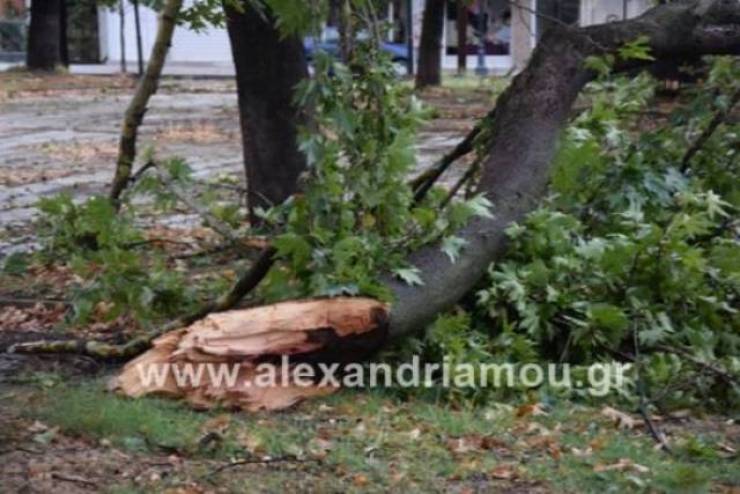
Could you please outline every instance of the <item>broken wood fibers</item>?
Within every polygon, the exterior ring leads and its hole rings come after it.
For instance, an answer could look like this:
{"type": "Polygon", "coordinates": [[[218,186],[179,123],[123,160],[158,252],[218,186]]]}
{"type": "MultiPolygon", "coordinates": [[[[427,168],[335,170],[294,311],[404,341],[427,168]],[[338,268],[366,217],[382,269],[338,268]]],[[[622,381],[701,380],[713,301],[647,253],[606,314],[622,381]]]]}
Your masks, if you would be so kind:
{"type": "Polygon", "coordinates": [[[259,364],[274,366],[272,376],[283,376],[281,355],[290,356],[290,369],[300,362],[337,362],[342,363],[355,362],[367,356],[382,345],[388,329],[388,306],[378,301],[366,298],[335,298],[283,302],[272,305],[212,314],[186,327],[165,334],[155,340],[151,349],[125,365],[120,374],[111,381],[110,388],[133,398],[151,394],[184,399],[197,408],[205,409],[219,406],[254,411],[262,409],[273,410],[286,408],[305,398],[329,394],[335,391],[336,387],[316,385],[306,386],[279,382],[272,386],[255,385],[259,364]],[[172,371],[174,365],[184,370],[189,363],[194,372],[200,364],[203,373],[199,383],[177,382],[172,371]],[[224,363],[228,373],[238,364],[238,376],[233,382],[213,383],[208,370],[208,363],[215,370],[224,363]],[[164,380],[146,379],[167,368],[164,380]]]}

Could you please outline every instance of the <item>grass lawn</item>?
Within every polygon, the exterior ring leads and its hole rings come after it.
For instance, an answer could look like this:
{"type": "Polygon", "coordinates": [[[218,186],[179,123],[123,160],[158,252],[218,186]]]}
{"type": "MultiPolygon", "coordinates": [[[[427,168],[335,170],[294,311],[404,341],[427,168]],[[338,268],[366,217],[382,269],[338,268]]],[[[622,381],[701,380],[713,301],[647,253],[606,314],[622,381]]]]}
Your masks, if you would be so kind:
{"type": "Polygon", "coordinates": [[[740,469],[734,450],[738,445],[740,427],[724,418],[660,417],[658,423],[668,435],[672,453],[659,450],[638,419],[631,427],[620,427],[602,410],[565,401],[546,406],[515,406],[493,403],[473,408],[415,398],[400,399],[389,391],[344,391],[325,399],[308,402],[288,412],[248,414],[222,411],[196,412],[177,402],[160,399],[124,399],[106,392],[103,380],[66,383],[56,375],[42,375],[19,387],[5,388],[3,398],[6,423],[15,425],[1,433],[0,442],[15,451],[1,451],[5,456],[0,476],[8,481],[7,470],[20,469],[24,461],[42,465],[47,457],[66,454],[68,474],[56,467],[57,476],[74,479],[66,483],[90,482],[106,492],[269,492],[282,491],[341,492],[619,492],[736,492],[740,485],[740,469]],[[86,455],[77,465],[71,450],[84,450],[86,455]]]}

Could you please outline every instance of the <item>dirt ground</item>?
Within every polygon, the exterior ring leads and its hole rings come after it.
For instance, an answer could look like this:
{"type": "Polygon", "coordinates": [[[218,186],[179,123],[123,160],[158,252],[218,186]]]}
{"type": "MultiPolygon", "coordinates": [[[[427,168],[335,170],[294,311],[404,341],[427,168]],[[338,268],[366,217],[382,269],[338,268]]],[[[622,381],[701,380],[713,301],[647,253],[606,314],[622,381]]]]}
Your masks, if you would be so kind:
{"type": "MultiPolygon", "coordinates": [[[[118,77],[64,76],[40,79],[32,76],[0,74],[0,257],[33,243],[33,234],[29,225],[35,214],[35,204],[40,198],[67,191],[77,198],[104,193],[112,178],[117,148],[117,139],[123,113],[133,90],[133,80],[118,77]]],[[[233,79],[170,79],[164,81],[157,95],[153,97],[140,132],[139,151],[152,147],[159,157],[183,157],[199,179],[224,174],[242,182],[242,161],[236,95],[233,79]]],[[[488,92],[457,92],[440,90],[427,95],[428,102],[436,108],[438,116],[420,133],[418,141],[418,167],[422,168],[429,165],[472,127],[474,119],[484,114],[491,100],[488,92]]],[[[446,177],[450,181],[456,175],[454,171],[446,177]]]]}

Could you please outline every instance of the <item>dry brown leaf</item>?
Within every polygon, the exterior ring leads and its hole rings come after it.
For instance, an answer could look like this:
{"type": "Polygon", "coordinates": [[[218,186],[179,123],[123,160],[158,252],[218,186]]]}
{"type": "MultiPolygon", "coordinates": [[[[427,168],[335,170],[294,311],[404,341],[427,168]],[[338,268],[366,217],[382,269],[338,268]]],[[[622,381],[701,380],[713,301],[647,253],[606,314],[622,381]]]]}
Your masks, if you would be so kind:
{"type": "Polygon", "coordinates": [[[620,458],[617,463],[611,464],[610,465],[600,464],[595,465],[593,469],[596,472],[619,471],[621,472],[626,471],[634,471],[638,473],[647,473],[651,470],[648,467],[638,464],[627,458],[620,458]]]}
{"type": "Polygon", "coordinates": [[[630,415],[608,406],[605,406],[601,411],[601,415],[614,422],[617,427],[621,429],[632,429],[638,426],[642,425],[643,421],[635,419],[630,415]]]}
{"type": "Polygon", "coordinates": [[[369,482],[369,480],[367,476],[363,474],[357,474],[353,476],[353,484],[358,487],[362,487],[366,486],[369,482]]]}
{"type": "Polygon", "coordinates": [[[480,438],[476,438],[472,436],[467,437],[451,438],[446,441],[446,446],[449,451],[453,453],[462,454],[470,452],[476,450],[480,448],[481,442],[480,438]]]}
{"type": "Polygon", "coordinates": [[[594,453],[593,452],[592,448],[588,447],[584,449],[581,449],[573,447],[571,449],[571,453],[575,456],[581,458],[587,457],[592,455],[594,453]]]}
{"type": "Polygon", "coordinates": [[[528,404],[520,406],[516,411],[516,416],[520,418],[525,417],[530,415],[535,416],[540,416],[547,415],[547,412],[545,412],[541,404],[537,403],[532,404],[528,404]]]}
{"type": "Polygon", "coordinates": [[[506,464],[500,464],[491,469],[490,474],[492,478],[502,480],[511,480],[517,477],[516,465],[508,463],[506,464]]]}
{"type": "Polygon", "coordinates": [[[208,420],[202,424],[201,429],[202,434],[216,433],[220,435],[224,434],[230,425],[231,421],[231,415],[227,414],[221,414],[208,420]]]}

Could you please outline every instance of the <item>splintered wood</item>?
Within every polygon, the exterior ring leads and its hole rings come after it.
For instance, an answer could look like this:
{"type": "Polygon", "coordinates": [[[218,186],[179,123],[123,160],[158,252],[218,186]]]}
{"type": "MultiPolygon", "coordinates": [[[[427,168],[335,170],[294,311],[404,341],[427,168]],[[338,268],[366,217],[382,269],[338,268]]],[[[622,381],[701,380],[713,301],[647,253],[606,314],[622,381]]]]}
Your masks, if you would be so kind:
{"type": "Polygon", "coordinates": [[[388,310],[386,305],[376,300],[364,298],[335,298],[284,302],[267,306],[212,314],[188,327],[169,332],[155,340],[151,349],[125,365],[120,374],[111,381],[110,388],[133,398],[151,394],[184,399],[197,408],[205,409],[217,406],[236,408],[250,411],[283,409],[309,397],[331,394],[337,387],[314,382],[309,384],[282,380],[300,362],[317,362],[358,361],[381,345],[387,332],[388,310]],[[283,356],[291,358],[287,369],[283,356]],[[277,382],[265,380],[277,376],[277,382]]]}

